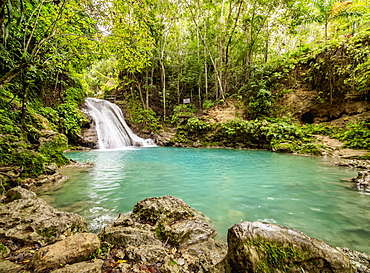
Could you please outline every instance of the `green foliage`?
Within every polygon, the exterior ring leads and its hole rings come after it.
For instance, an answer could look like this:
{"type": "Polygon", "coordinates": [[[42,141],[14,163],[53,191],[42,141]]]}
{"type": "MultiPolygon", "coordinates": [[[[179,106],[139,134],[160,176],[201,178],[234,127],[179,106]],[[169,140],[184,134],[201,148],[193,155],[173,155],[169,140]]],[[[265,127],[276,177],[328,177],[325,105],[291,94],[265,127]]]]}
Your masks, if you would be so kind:
{"type": "Polygon", "coordinates": [[[303,154],[307,154],[319,156],[323,154],[322,153],[320,149],[316,145],[312,143],[310,143],[303,145],[304,146],[300,149],[299,153],[303,154]]]}
{"type": "Polygon", "coordinates": [[[193,104],[180,104],[175,106],[173,111],[174,111],[173,115],[171,117],[171,123],[176,125],[180,121],[181,117],[190,117],[194,116],[197,111],[197,109],[195,105],[193,104]]]}
{"type": "Polygon", "coordinates": [[[250,141],[254,143],[271,143],[275,145],[279,143],[301,139],[304,137],[304,133],[298,125],[292,123],[287,120],[257,120],[247,121],[239,119],[235,119],[221,124],[222,131],[229,137],[233,137],[237,141],[250,141]]]}
{"type": "Polygon", "coordinates": [[[162,127],[162,126],[159,119],[155,113],[151,108],[147,109],[143,109],[142,105],[136,100],[132,98],[131,98],[126,106],[127,106],[129,114],[128,119],[128,121],[140,127],[141,130],[148,130],[152,132],[158,132],[162,127]]]}
{"type": "Polygon", "coordinates": [[[215,103],[210,100],[205,100],[204,102],[203,100],[202,108],[205,109],[209,109],[215,105],[215,103]]]}
{"type": "Polygon", "coordinates": [[[68,147],[68,140],[66,136],[61,134],[57,134],[50,138],[45,142],[40,145],[39,150],[44,156],[48,163],[54,162],[59,166],[61,166],[70,163],[69,159],[64,156],[63,153],[68,147]]]}
{"type": "Polygon", "coordinates": [[[29,145],[24,143],[24,139],[9,135],[0,135],[0,166],[14,166],[15,163],[21,171],[21,177],[33,177],[43,173],[46,162],[46,158],[40,153],[31,150],[29,145]]]}
{"type": "Polygon", "coordinates": [[[82,87],[78,81],[76,82],[75,82],[73,87],[71,87],[67,88],[64,92],[65,101],[67,102],[74,103],[78,105],[80,105],[83,103],[86,96],[85,91],[82,87]]]}
{"type": "Polygon", "coordinates": [[[78,105],[74,103],[70,103],[68,102],[63,104],[62,104],[57,107],[57,111],[59,116],[59,124],[58,124],[61,129],[62,132],[69,135],[76,135],[80,133],[82,123],[88,120],[86,119],[85,115],[82,112],[82,111],[78,109],[78,105]]]}
{"type": "Polygon", "coordinates": [[[190,133],[199,133],[204,131],[210,128],[210,124],[200,120],[196,117],[192,117],[188,119],[187,122],[183,128],[185,130],[189,132],[190,133]]]}
{"type": "Polygon", "coordinates": [[[361,121],[359,122],[349,122],[345,128],[337,127],[326,125],[322,125],[318,124],[314,125],[307,125],[303,127],[309,134],[314,134],[325,135],[330,137],[335,138],[345,143],[345,147],[349,148],[358,149],[370,149],[370,121],[361,121]]]}
{"type": "Polygon", "coordinates": [[[346,128],[341,130],[333,136],[337,138],[342,141],[345,141],[345,147],[357,149],[369,149],[370,151],[370,122],[368,121],[360,121],[362,122],[353,123],[349,123],[346,128]]]}

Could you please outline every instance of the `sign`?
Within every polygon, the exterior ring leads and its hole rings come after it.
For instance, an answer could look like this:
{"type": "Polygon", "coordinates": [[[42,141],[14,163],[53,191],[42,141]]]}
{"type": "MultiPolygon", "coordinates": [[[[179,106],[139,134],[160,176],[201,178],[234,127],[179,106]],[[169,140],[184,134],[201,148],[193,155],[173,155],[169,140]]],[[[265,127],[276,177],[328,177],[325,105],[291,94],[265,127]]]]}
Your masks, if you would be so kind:
{"type": "Polygon", "coordinates": [[[183,103],[186,104],[190,103],[190,98],[186,98],[188,99],[183,99],[183,103]]]}

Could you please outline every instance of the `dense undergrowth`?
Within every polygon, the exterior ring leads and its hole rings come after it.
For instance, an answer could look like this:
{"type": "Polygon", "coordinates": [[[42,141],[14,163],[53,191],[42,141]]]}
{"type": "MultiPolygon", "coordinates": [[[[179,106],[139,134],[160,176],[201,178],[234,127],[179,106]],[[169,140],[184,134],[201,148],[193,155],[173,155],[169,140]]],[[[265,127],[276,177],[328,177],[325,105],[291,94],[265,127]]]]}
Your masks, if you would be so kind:
{"type": "MultiPolygon", "coordinates": [[[[159,132],[166,127],[174,127],[178,130],[172,141],[183,146],[200,147],[217,146],[239,148],[259,148],[282,152],[321,155],[325,148],[316,140],[315,135],[326,135],[343,141],[348,148],[370,150],[370,120],[366,120],[349,122],[345,127],[335,127],[327,125],[302,124],[281,101],[285,94],[295,92],[294,85],[298,80],[308,85],[317,92],[317,107],[334,105],[338,101],[349,100],[368,101],[370,85],[369,78],[369,32],[344,43],[329,43],[314,49],[303,46],[279,59],[275,59],[258,68],[251,69],[250,79],[235,93],[225,99],[205,100],[203,104],[204,109],[194,104],[183,104],[175,103],[168,108],[168,117],[163,120],[156,110],[159,106],[154,102],[150,106],[142,104],[142,99],[133,92],[123,93],[122,105],[129,123],[148,135],[159,132]],[[235,119],[220,123],[212,123],[200,113],[214,106],[222,105],[226,100],[231,100],[244,114],[235,119]]],[[[20,80],[0,90],[0,166],[1,185],[3,189],[16,185],[23,178],[36,176],[46,172],[45,166],[55,163],[60,166],[69,162],[63,153],[69,144],[77,144],[81,126],[87,120],[79,108],[82,104],[87,93],[86,88],[81,85],[79,80],[65,74],[54,87],[47,83],[54,76],[50,74],[41,79],[37,74],[31,84],[26,85],[20,80]],[[27,92],[21,90],[26,87],[27,92]],[[24,98],[27,94],[26,103],[24,98]]]]}
{"type": "Polygon", "coordinates": [[[12,93],[5,89],[0,90],[0,178],[1,184],[0,192],[10,187],[15,186],[21,183],[21,179],[28,177],[34,177],[47,172],[46,167],[54,162],[57,166],[65,165],[71,162],[62,154],[68,147],[68,142],[73,142],[80,130],[82,122],[86,121],[86,116],[78,109],[84,99],[84,92],[82,88],[71,87],[64,90],[62,100],[56,102],[54,107],[47,107],[41,98],[33,97],[27,105],[26,109],[23,110],[21,99],[13,95],[12,93]]]}
{"type": "Polygon", "coordinates": [[[196,116],[188,119],[184,119],[178,124],[176,136],[171,141],[185,144],[193,147],[195,142],[200,142],[194,146],[200,147],[215,146],[239,148],[258,148],[267,149],[279,152],[307,154],[314,155],[321,155],[326,148],[317,141],[316,135],[323,135],[343,141],[345,143],[344,147],[356,149],[365,149],[370,150],[370,120],[352,123],[348,123],[345,128],[326,125],[300,124],[290,119],[281,119],[271,118],[250,120],[236,119],[221,123],[210,123],[200,120],[196,116]]]}

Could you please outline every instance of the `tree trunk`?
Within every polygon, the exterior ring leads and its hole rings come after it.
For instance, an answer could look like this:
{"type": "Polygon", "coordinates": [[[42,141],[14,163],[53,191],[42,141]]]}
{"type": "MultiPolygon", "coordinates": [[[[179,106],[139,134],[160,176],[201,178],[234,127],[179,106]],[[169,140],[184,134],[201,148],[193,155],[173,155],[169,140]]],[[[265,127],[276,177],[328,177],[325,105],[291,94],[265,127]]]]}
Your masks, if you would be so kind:
{"type": "Polygon", "coordinates": [[[164,64],[162,60],[161,59],[160,64],[161,70],[160,68],[161,74],[162,89],[163,107],[163,115],[164,121],[166,118],[166,77],[164,64]]]}
{"type": "Polygon", "coordinates": [[[11,82],[12,79],[20,73],[28,69],[30,65],[26,63],[24,63],[14,68],[8,72],[0,78],[0,89],[5,87],[4,86],[8,83],[11,82]]]}
{"type": "Polygon", "coordinates": [[[22,99],[21,117],[21,126],[24,130],[26,127],[26,119],[27,105],[26,107],[28,92],[28,86],[26,86],[22,99]]]}
{"type": "Polygon", "coordinates": [[[145,102],[145,110],[148,110],[149,108],[149,73],[147,68],[146,70],[146,85],[145,83],[146,88],[144,89],[146,89],[145,102]]]}
{"type": "Polygon", "coordinates": [[[1,39],[3,35],[3,31],[4,17],[4,10],[6,2],[6,0],[0,0],[0,35],[1,39]]]}

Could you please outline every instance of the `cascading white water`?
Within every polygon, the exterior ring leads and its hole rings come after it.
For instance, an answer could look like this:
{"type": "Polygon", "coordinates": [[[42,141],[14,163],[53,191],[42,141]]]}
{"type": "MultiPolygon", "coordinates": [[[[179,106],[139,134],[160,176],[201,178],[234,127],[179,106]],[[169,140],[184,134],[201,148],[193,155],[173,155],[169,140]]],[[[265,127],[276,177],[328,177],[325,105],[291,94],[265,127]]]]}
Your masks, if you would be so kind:
{"type": "Polygon", "coordinates": [[[150,139],[143,139],[133,133],[126,123],[121,110],[118,106],[108,101],[94,98],[86,98],[86,112],[91,115],[95,123],[98,137],[98,145],[99,149],[108,149],[121,148],[131,146],[155,146],[153,141],[150,139]]]}

